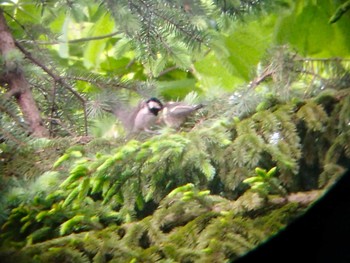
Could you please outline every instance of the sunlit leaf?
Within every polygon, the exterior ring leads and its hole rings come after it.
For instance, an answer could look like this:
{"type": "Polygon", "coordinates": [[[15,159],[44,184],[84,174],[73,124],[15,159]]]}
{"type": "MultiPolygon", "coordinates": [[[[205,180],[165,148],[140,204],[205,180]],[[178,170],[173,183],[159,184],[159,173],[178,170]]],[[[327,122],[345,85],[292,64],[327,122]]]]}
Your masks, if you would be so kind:
{"type": "MultiPolygon", "coordinates": [[[[84,66],[89,69],[92,68],[97,68],[103,60],[102,61],[104,51],[109,38],[99,39],[100,40],[89,41],[84,50],[84,66]]],[[[113,32],[114,28],[114,23],[110,16],[111,15],[106,14],[99,19],[94,25],[91,30],[89,37],[94,37],[108,34],[113,32]]]]}

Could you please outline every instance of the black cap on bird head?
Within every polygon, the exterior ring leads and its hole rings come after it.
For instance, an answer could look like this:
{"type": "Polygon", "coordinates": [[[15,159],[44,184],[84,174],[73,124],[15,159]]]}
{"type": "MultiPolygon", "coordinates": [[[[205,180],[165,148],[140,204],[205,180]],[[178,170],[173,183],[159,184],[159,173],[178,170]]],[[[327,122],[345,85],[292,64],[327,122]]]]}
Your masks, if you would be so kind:
{"type": "Polygon", "coordinates": [[[162,110],[163,109],[163,105],[161,101],[158,99],[154,97],[152,97],[146,101],[147,106],[151,112],[155,115],[158,115],[158,112],[162,110]]]}

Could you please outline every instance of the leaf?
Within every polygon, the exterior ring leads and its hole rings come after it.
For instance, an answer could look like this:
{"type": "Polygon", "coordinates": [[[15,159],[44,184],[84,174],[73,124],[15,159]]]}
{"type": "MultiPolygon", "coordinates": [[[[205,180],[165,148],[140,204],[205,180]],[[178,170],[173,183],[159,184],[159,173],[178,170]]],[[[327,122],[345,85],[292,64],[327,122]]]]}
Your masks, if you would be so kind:
{"type": "Polygon", "coordinates": [[[65,18],[64,22],[62,26],[61,33],[60,37],[58,38],[60,42],[59,46],[58,53],[61,58],[68,58],[69,56],[68,36],[68,35],[70,19],[69,13],[65,18]]]}
{"type": "MultiPolygon", "coordinates": [[[[84,66],[88,69],[94,68],[98,68],[101,62],[103,57],[102,55],[106,47],[106,45],[110,38],[106,38],[102,39],[93,41],[89,41],[87,45],[84,49],[83,60],[84,66]]],[[[93,37],[108,34],[113,32],[114,28],[114,23],[109,14],[105,14],[105,15],[100,17],[100,18],[94,25],[89,33],[89,37],[93,37]]]]}
{"type": "Polygon", "coordinates": [[[34,3],[30,1],[18,1],[19,3],[14,4],[12,1],[11,4],[16,6],[15,11],[16,17],[20,18],[21,23],[32,24],[40,23],[41,14],[39,13],[41,12],[39,8],[37,8],[36,3],[34,3]]]}
{"type": "Polygon", "coordinates": [[[191,91],[196,91],[200,94],[200,90],[196,87],[196,80],[194,79],[182,79],[178,80],[168,81],[163,81],[157,82],[158,89],[161,95],[167,98],[174,99],[182,99],[191,91]]]}
{"type": "MultiPolygon", "coordinates": [[[[194,74],[198,80],[198,84],[206,91],[210,92],[212,94],[219,94],[225,91],[232,91],[234,87],[234,84],[239,84],[244,83],[242,79],[236,76],[232,75],[228,68],[224,63],[225,63],[222,58],[215,56],[217,55],[213,53],[209,53],[207,56],[202,59],[194,62],[195,70],[194,74]]],[[[230,63],[226,59],[226,63],[230,63]]]]}
{"type": "Polygon", "coordinates": [[[127,52],[131,49],[131,40],[125,37],[120,39],[119,39],[117,43],[114,46],[115,57],[117,57],[117,58],[121,57],[127,52]]]}
{"type": "Polygon", "coordinates": [[[337,8],[336,12],[333,14],[329,21],[329,23],[332,23],[330,24],[337,22],[343,15],[345,13],[349,10],[350,10],[350,0],[349,0],[337,8]]]}
{"type": "Polygon", "coordinates": [[[345,16],[335,24],[329,24],[330,11],[336,7],[336,1],[320,1],[316,4],[311,1],[304,2],[299,0],[293,5],[293,9],[287,16],[280,16],[279,20],[276,26],[276,41],[278,45],[288,44],[305,56],[322,57],[345,57],[349,55],[349,31],[349,17],[345,16]]]}

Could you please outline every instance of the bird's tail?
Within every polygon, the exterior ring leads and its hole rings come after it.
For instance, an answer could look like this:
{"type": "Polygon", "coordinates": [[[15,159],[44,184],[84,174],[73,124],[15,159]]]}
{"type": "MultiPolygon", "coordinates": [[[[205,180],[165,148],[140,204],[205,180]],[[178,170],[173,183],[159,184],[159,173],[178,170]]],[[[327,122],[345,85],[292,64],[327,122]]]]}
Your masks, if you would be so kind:
{"type": "Polygon", "coordinates": [[[199,105],[194,106],[194,110],[197,110],[202,108],[206,105],[202,104],[197,104],[199,105]]]}

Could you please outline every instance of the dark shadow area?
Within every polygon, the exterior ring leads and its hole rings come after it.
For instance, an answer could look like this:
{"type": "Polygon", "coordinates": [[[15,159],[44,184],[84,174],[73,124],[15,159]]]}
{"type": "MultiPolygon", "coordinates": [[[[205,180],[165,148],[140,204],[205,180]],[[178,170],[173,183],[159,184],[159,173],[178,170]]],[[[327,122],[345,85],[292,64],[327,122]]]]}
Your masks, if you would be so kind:
{"type": "Polygon", "coordinates": [[[350,176],[349,171],[341,177],[339,181],[332,186],[325,195],[321,198],[302,216],[293,222],[277,235],[241,258],[233,262],[237,263],[256,262],[327,262],[346,263],[350,262],[350,247],[349,243],[350,233],[350,176]]]}

